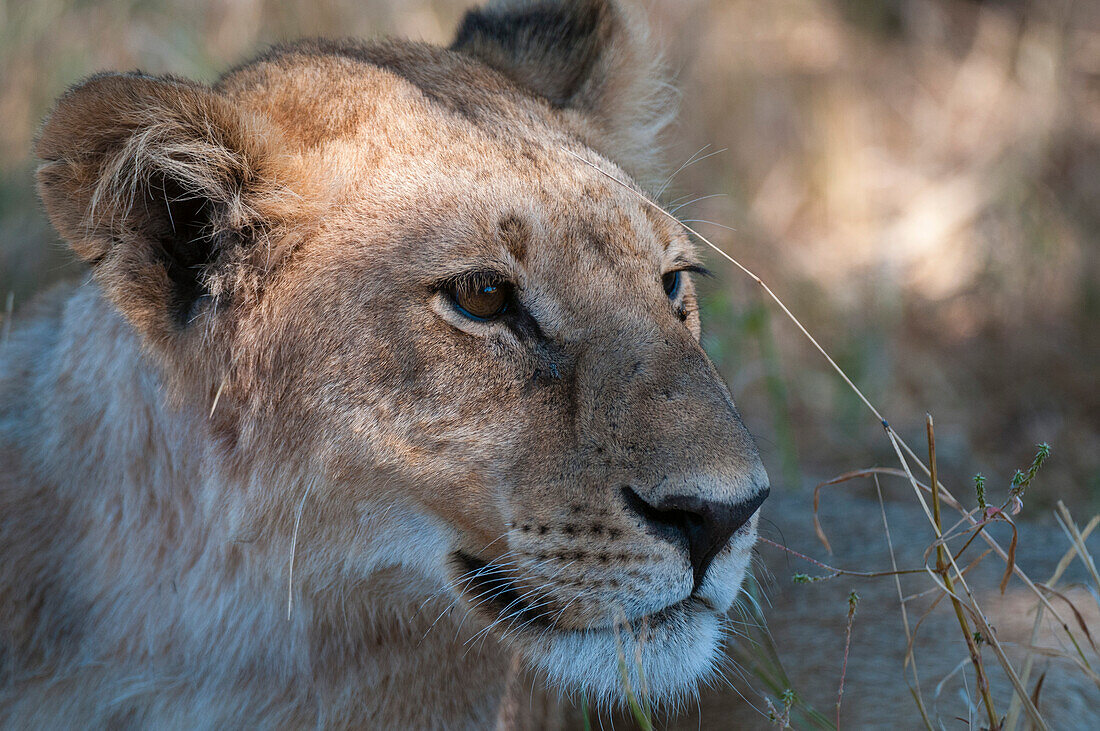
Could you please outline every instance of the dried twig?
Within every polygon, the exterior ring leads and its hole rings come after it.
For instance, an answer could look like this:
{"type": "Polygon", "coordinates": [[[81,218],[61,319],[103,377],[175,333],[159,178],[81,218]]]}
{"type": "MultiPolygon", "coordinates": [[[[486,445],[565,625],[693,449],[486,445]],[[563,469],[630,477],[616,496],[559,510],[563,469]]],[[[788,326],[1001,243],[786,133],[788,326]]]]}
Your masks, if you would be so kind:
{"type": "Polygon", "coordinates": [[[841,674],[835,707],[836,713],[836,725],[837,731],[841,728],[840,719],[841,705],[843,693],[850,648],[853,623],[857,605],[859,600],[859,595],[854,591],[850,591],[848,598],[848,608],[844,651],[841,674]]]}
{"type": "MultiPolygon", "coordinates": [[[[991,729],[999,729],[1000,723],[990,691],[990,685],[977,642],[964,613],[961,602],[954,592],[954,585],[949,572],[946,558],[949,554],[941,540],[936,546],[936,567],[951,595],[951,601],[970,654],[971,661],[975,669],[978,688],[987,714],[991,729]]],[[[937,468],[933,419],[929,413],[926,421],[931,477],[933,515],[937,533],[942,535],[942,528],[939,495],[938,496],[936,473],[937,468]]]]}

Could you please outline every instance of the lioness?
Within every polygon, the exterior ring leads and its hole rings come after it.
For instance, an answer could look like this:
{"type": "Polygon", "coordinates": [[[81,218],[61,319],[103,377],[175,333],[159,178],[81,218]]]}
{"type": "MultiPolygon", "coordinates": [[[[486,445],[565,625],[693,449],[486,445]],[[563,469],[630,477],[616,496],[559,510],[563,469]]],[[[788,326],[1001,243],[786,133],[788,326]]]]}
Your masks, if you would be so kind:
{"type": "Polygon", "coordinates": [[[691,273],[701,268],[683,230],[648,203],[644,187],[654,180],[656,139],[671,104],[639,17],[613,0],[498,2],[467,15],[449,49],[408,42],[311,41],[275,48],[208,86],[179,78],[108,72],[85,80],[60,98],[37,138],[39,192],[54,226],[91,271],[86,281],[24,310],[0,356],[0,724],[23,727],[488,727],[495,722],[513,656],[560,688],[596,701],[619,702],[627,684],[665,702],[688,695],[717,662],[724,615],[739,592],[769,481],[727,389],[703,352],[691,273]]]}

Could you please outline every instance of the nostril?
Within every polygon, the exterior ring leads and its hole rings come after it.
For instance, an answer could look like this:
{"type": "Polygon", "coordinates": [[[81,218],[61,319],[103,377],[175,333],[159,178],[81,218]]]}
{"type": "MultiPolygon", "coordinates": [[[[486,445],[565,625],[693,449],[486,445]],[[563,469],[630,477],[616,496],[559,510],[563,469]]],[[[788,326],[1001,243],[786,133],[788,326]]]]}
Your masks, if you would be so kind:
{"type": "Polygon", "coordinates": [[[748,522],[770,493],[766,487],[748,500],[737,503],[728,503],[708,500],[695,496],[667,496],[656,506],[643,499],[631,487],[623,487],[622,492],[624,501],[629,509],[643,519],[645,526],[651,533],[680,546],[686,547],[693,570],[695,589],[699,587],[710,564],[714,558],[727,544],[734,533],[748,522]]]}
{"type": "Polygon", "coordinates": [[[701,516],[691,515],[682,510],[676,509],[666,510],[655,507],[639,496],[630,486],[622,487],[622,494],[627,507],[642,519],[645,527],[649,532],[671,542],[688,546],[688,540],[689,522],[702,522],[701,516]]]}

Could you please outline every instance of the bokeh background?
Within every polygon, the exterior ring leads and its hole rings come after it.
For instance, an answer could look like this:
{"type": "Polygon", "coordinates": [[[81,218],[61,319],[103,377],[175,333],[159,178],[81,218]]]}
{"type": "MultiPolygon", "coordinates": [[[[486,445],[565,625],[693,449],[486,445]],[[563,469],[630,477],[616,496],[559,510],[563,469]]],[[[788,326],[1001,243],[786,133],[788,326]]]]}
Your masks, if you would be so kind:
{"type": "MultiPolygon", "coordinates": [[[[670,171],[694,156],[663,196],[685,218],[770,283],[904,436],[920,445],[925,411],[936,417],[941,469],[955,485],[981,471],[1002,488],[1044,440],[1055,450],[1028,504],[1039,509],[1062,497],[1084,515],[1100,508],[1100,4],[1087,0],[972,2],[949,0],[654,0],[646,4],[682,91],[681,119],[668,138],[670,171]]],[[[32,138],[52,99],[84,75],[106,69],[170,72],[208,80],[271,42],[307,35],[400,35],[444,43],[470,0],[84,0],[0,0],[0,305],[18,319],[21,305],[52,281],[79,273],[48,224],[33,191],[32,138]]],[[[717,278],[704,284],[706,346],[725,374],[759,443],[775,483],[794,489],[846,470],[893,462],[881,428],[806,342],[746,277],[711,255],[717,278]]]]}

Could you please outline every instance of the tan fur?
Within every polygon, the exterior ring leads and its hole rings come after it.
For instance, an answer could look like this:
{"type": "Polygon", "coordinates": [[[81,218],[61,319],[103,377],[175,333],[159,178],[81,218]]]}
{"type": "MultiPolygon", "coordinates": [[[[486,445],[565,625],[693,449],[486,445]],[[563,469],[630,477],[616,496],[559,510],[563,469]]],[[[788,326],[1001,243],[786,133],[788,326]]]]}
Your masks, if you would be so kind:
{"type": "Polygon", "coordinates": [[[87,80],[61,98],[38,138],[39,189],[53,224],[91,269],[88,280],[21,313],[0,360],[0,722],[21,727],[484,727],[494,722],[513,656],[566,689],[618,700],[616,647],[644,629],[647,683],[669,701],[691,692],[718,647],[720,618],[736,596],[755,534],[755,518],[733,536],[695,587],[685,550],[656,535],[623,502],[625,485],[652,504],[680,495],[733,504],[759,495],[767,479],[727,391],[698,344],[699,322],[690,277],[673,303],[662,289],[662,274],[695,261],[685,237],[637,196],[573,156],[617,177],[652,177],[657,132],[668,111],[650,91],[662,88],[634,13],[601,0],[503,4],[470,16],[452,50],[405,42],[310,41],[274,50],[208,85],[138,74],[106,74],[87,80]],[[506,324],[465,320],[441,289],[448,278],[490,268],[515,285],[523,308],[506,324]],[[491,589],[469,560],[494,568],[491,589]]]}

